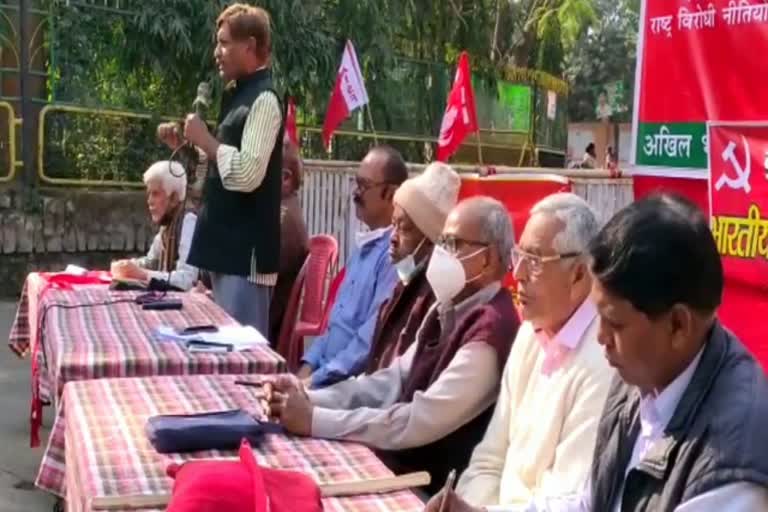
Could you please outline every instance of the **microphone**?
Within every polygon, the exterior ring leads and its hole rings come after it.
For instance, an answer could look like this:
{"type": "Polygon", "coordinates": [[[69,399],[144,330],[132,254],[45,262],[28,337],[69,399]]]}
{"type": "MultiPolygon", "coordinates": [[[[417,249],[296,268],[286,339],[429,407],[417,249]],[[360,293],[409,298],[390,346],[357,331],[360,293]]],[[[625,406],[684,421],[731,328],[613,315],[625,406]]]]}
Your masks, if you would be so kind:
{"type": "Polygon", "coordinates": [[[197,86],[197,95],[192,105],[194,112],[202,119],[204,118],[204,114],[210,106],[212,93],[210,83],[203,81],[197,86]]]}

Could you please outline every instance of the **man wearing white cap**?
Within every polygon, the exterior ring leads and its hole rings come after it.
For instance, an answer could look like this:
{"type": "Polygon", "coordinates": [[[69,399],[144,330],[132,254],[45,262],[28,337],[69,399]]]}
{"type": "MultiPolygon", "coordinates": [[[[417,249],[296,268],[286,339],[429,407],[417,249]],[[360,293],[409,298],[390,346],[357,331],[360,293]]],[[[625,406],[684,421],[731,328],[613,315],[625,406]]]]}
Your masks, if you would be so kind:
{"type": "Polygon", "coordinates": [[[433,493],[441,486],[452,469],[462,471],[467,465],[473,448],[482,438],[494,409],[504,365],[519,324],[511,294],[501,284],[509,266],[513,241],[512,222],[504,205],[493,199],[478,196],[459,203],[449,214],[425,273],[436,299],[425,316],[419,316],[420,324],[410,348],[388,366],[370,375],[357,377],[324,389],[306,392],[294,376],[277,376],[271,399],[271,412],[289,433],[364,443],[378,450],[378,454],[397,474],[423,469],[432,475],[432,486],[426,490],[433,493]]]}
{"type": "Polygon", "coordinates": [[[456,204],[460,185],[460,178],[454,170],[444,163],[437,162],[428,166],[423,173],[403,183],[393,197],[394,209],[392,218],[393,232],[391,237],[389,253],[398,275],[399,281],[390,299],[382,305],[372,342],[366,370],[369,374],[386,367],[410,347],[415,338],[416,331],[435,299],[426,276],[426,271],[434,245],[440,236],[446,218],[456,204]]]}

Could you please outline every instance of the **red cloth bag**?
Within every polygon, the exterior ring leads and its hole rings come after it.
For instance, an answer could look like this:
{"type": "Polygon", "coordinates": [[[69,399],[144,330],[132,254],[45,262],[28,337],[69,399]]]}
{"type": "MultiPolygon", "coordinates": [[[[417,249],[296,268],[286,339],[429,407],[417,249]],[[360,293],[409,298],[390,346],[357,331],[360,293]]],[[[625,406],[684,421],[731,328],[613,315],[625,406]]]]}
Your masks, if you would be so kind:
{"type": "Polygon", "coordinates": [[[175,479],[172,498],[166,512],[321,512],[323,509],[320,490],[314,480],[303,473],[265,468],[258,465],[248,441],[243,440],[239,452],[240,461],[190,461],[180,466],[175,464],[168,467],[168,475],[175,479]]]}

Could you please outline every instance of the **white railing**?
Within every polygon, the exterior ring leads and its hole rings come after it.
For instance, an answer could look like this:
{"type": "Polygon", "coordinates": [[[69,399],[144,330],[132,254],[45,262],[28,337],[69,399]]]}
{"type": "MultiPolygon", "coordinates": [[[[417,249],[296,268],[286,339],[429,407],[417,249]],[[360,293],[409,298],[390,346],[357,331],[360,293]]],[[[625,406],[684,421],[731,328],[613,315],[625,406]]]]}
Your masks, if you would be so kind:
{"type": "MultiPolygon", "coordinates": [[[[340,266],[343,266],[354,242],[354,234],[361,227],[355,216],[352,198],[353,178],[359,163],[351,162],[308,160],[305,164],[304,182],[301,192],[301,202],[308,228],[310,234],[329,234],[336,237],[340,246],[340,266]]],[[[546,172],[567,176],[571,181],[574,192],[584,198],[596,209],[602,221],[606,221],[616,212],[633,201],[632,182],[630,178],[610,178],[607,172],[596,170],[546,170],[546,172]]],[[[517,168],[495,167],[497,174],[521,174],[542,173],[542,168],[517,168]]],[[[479,169],[469,166],[455,166],[456,170],[461,173],[476,173],[479,169]]],[[[424,169],[424,165],[410,165],[411,172],[417,173],[424,169]]]]}

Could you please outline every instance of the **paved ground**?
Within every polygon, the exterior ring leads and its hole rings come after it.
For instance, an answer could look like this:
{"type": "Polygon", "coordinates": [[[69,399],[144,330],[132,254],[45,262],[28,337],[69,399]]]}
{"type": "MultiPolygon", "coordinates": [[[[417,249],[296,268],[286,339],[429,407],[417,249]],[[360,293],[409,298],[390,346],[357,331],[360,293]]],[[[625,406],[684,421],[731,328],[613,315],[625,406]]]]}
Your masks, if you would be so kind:
{"type": "Polygon", "coordinates": [[[7,338],[15,313],[15,303],[0,302],[0,390],[0,470],[0,512],[51,512],[54,501],[52,497],[35,489],[32,483],[39,465],[52,421],[50,410],[46,410],[46,418],[44,422],[44,439],[41,448],[30,449],[28,424],[30,388],[29,381],[30,366],[28,360],[20,360],[6,347],[7,338]]]}

